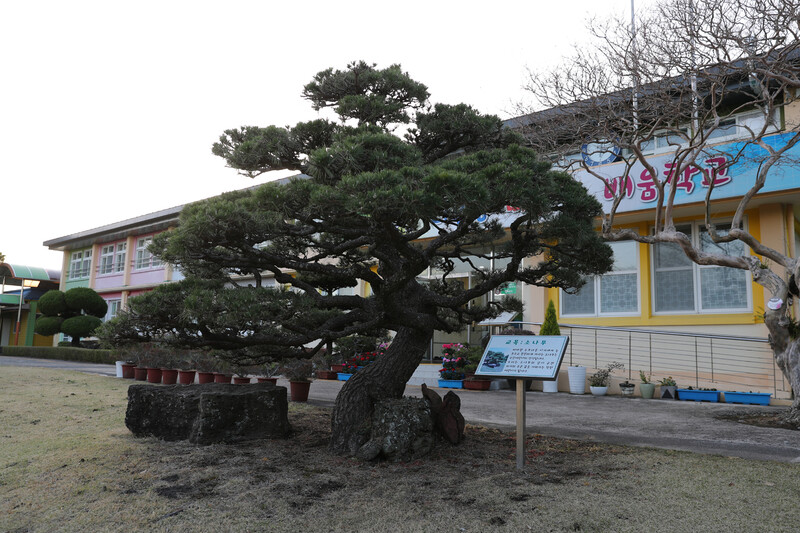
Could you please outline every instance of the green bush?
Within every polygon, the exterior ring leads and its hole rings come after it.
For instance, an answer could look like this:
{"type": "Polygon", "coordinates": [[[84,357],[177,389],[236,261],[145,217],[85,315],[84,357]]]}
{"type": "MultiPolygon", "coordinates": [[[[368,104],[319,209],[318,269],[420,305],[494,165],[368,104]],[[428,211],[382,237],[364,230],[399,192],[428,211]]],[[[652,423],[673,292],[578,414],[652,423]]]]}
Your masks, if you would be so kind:
{"type": "Polygon", "coordinates": [[[92,289],[85,287],[79,287],[68,290],[65,294],[65,300],[67,307],[76,312],[84,311],[89,315],[97,317],[103,317],[107,311],[107,304],[99,294],[92,289]]]}
{"type": "Polygon", "coordinates": [[[102,320],[94,316],[84,315],[69,318],[63,321],[61,325],[61,331],[66,334],[74,338],[82,338],[90,335],[102,324],[102,320]]]}
{"type": "Polygon", "coordinates": [[[552,300],[550,300],[546,311],[545,318],[540,330],[540,335],[547,335],[556,336],[560,335],[560,329],[558,324],[556,312],[554,304],[552,300]]]}
{"type": "Polygon", "coordinates": [[[64,320],[61,316],[42,316],[37,319],[35,326],[35,333],[45,336],[55,335],[61,331],[61,327],[64,320]]]}
{"type": "Polygon", "coordinates": [[[116,359],[111,350],[91,349],[68,347],[41,347],[3,346],[3,355],[15,357],[26,357],[57,360],[87,362],[91,363],[114,364],[116,359]]]}
{"type": "Polygon", "coordinates": [[[58,290],[50,290],[41,297],[38,302],[38,311],[46,315],[51,316],[60,315],[66,311],[67,307],[64,293],[58,290]]]}

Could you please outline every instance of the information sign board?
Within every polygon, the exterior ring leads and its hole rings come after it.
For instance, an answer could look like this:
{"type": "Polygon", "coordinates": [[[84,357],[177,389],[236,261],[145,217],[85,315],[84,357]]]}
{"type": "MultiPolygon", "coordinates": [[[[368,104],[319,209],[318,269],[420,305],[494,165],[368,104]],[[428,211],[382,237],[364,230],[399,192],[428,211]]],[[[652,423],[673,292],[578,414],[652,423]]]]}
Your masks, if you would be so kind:
{"type": "Polygon", "coordinates": [[[527,379],[556,380],[569,339],[567,336],[542,336],[528,335],[524,336],[506,335],[496,335],[491,337],[476,371],[476,376],[485,376],[527,379]]]}

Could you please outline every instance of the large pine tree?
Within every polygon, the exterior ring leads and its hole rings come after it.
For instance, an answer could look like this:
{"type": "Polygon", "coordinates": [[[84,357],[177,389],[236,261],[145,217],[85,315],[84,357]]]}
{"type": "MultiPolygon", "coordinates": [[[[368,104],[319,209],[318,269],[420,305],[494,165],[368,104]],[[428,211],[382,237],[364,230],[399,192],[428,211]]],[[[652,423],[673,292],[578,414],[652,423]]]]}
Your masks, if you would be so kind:
{"type": "Polygon", "coordinates": [[[300,357],[302,347],[312,342],[318,349],[337,338],[386,328],[395,334],[385,355],[349,380],[339,393],[332,418],[332,450],[353,453],[366,439],[363,428],[377,400],[401,397],[406,383],[422,359],[434,330],[457,331],[470,322],[491,317],[520,302],[504,301],[475,306],[475,300],[505,283],[516,280],[547,287],[580,287],[584,276],[606,272],[611,264],[611,252],[592,227],[601,207],[580,185],[522,146],[497,117],[483,115],[466,105],[427,107],[428,90],[394,65],[383,70],[359,61],[342,70],[329,69],[318,73],[302,92],[316,109],[333,108],[340,121],[317,120],[290,127],[245,127],[226,131],[212,150],[234,168],[250,176],[290,168],[305,174],[284,184],[268,184],[256,189],[223,195],[185,208],[178,228],[155,239],[156,255],[178,267],[187,278],[132,301],[131,308],[106,335],[115,339],[165,337],[179,344],[229,349],[233,357],[300,357]],[[369,285],[368,296],[336,294],[338,290],[361,283],[369,285]],[[294,289],[285,292],[261,285],[266,275],[294,289]],[[253,276],[256,287],[236,285],[237,275],[253,276]],[[464,286],[453,274],[470,270],[472,285],[464,286]],[[393,133],[398,126],[413,123],[402,138],[393,133]],[[496,270],[481,269],[493,257],[496,270]],[[509,216],[507,205],[520,209],[509,216]]]}

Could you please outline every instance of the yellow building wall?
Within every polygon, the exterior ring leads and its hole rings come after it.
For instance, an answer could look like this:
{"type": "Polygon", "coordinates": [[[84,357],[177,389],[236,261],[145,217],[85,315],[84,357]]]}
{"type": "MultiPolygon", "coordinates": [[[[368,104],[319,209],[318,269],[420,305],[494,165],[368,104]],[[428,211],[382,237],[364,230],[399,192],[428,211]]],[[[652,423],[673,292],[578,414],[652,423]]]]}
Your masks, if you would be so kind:
{"type": "MultiPolygon", "coordinates": [[[[559,310],[559,321],[567,322],[571,324],[604,327],[655,328],[666,330],[682,330],[712,334],[722,334],[752,336],[765,336],[766,332],[761,315],[769,296],[765,296],[763,287],[754,282],[750,283],[753,311],[742,313],[696,313],[661,315],[652,312],[652,264],[651,245],[640,243],[638,247],[639,255],[639,284],[640,314],[636,316],[604,317],[560,317],[560,300],[561,290],[548,288],[545,300],[552,299],[559,310]],[[740,329],[742,325],[752,326],[744,330],[740,329]]],[[[786,250],[785,226],[786,212],[774,204],[746,212],[748,229],[755,238],[778,250],[786,250]],[[769,236],[762,241],[762,236],[769,236]]],[[[648,220],[640,223],[624,226],[628,228],[636,228],[640,234],[647,234],[651,228],[648,220]]],[[[698,216],[697,217],[676,218],[676,224],[698,220],[698,216]]],[[[723,213],[715,215],[719,218],[731,217],[733,213],[723,213]]]]}

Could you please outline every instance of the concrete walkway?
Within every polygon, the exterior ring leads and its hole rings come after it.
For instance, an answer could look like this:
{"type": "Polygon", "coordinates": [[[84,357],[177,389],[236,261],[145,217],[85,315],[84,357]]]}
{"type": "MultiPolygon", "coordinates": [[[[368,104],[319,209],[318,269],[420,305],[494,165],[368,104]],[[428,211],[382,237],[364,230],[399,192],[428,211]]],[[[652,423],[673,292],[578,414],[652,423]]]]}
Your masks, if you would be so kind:
{"type": "MultiPolygon", "coordinates": [[[[781,462],[800,462],[800,431],[756,427],[718,419],[717,415],[734,413],[777,412],[785,408],[662,400],[647,400],[614,396],[597,397],[555,393],[527,392],[526,397],[527,407],[526,426],[529,433],[610,443],[652,447],[781,462]]],[[[483,392],[460,390],[461,409],[468,423],[511,430],[515,428],[516,392],[505,390],[483,392]]],[[[0,356],[0,365],[38,366],[115,376],[115,366],[0,356]]],[[[311,385],[310,404],[332,406],[337,394],[344,382],[317,380],[311,385]]],[[[421,397],[420,386],[407,386],[405,395],[421,397]]],[[[279,379],[279,385],[288,386],[287,382],[279,379]]],[[[448,391],[438,390],[442,395],[448,391]]]]}

